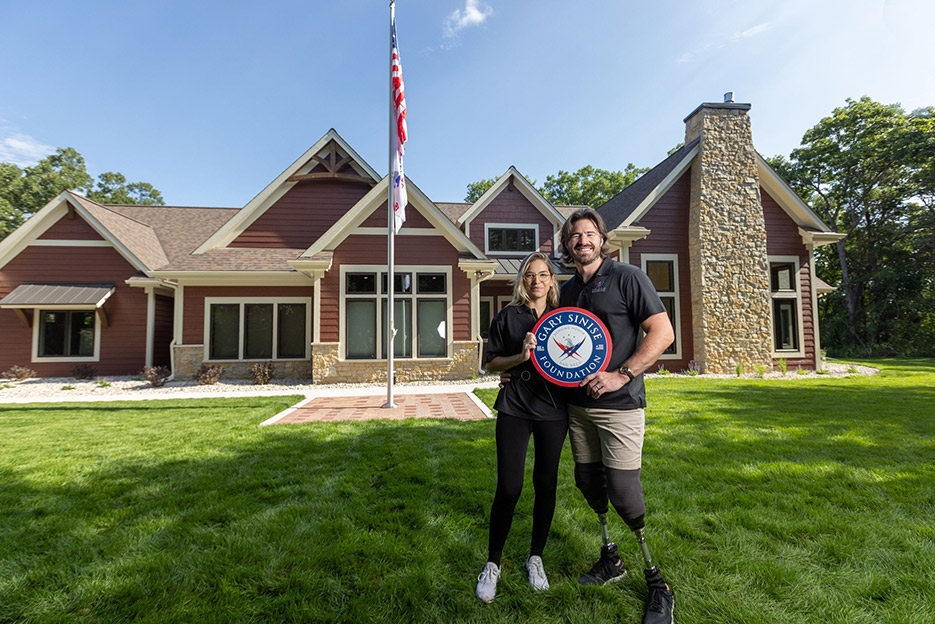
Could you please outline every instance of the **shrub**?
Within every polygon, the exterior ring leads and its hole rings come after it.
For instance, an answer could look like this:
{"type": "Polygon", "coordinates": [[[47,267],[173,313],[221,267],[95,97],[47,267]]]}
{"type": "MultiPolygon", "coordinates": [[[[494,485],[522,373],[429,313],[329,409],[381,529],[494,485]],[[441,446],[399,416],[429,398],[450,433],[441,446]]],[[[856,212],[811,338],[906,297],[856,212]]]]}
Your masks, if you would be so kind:
{"type": "Polygon", "coordinates": [[[736,374],[737,378],[742,377],[744,370],[744,366],[742,362],[738,362],[736,366],[736,374]]]}
{"type": "Polygon", "coordinates": [[[197,380],[200,385],[213,385],[218,382],[224,371],[223,367],[205,364],[203,363],[199,370],[193,375],[194,379],[197,380]]]}
{"type": "Polygon", "coordinates": [[[827,369],[823,369],[825,368],[817,370],[816,369],[816,374],[821,375],[826,375],[830,374],[830,371],[827,369]]]}
{"type": "Polygon", "coordinates": [[[36,376],[37,374],[34,370],[27,367],[17,365],[13,365],[11,368],[4,372],[2,376],[7,379],[14,381],[21,381],[36,376]]]}
{"type": "Polygon", "coordinates": [[[84,380],[90,380],[96,377],[97,373],[95,367],[88,363],[79,363],[74,366],[72,370],[72,374],[75,379],[84,380]]]}
{"type": "Polygon", "coordinates": [[[766,371],[766,367],[760,364],[756,364],[755,369],[756,377],[761,378],[765,377],[764,376],[766,371]]]}
{"type": "Polygon", "coordinates": [[[665,368],[664,364],[659,364],[657,370],[657,374],[662,375],[670,375],[671,373],[670,371],[665,368]]]}
{"type": "Polygon", "coordinates": [[[65,385],[61,387],[61,390],[66,390],[64,391],[70,390],[74,390],[75,388],[75,386],[69,385],[65,385]]]}
{"type": "Polygon", "coordinates": [[[275,369],[273,362],[256,362],[249,369],[255,385],[266,385],[274,377],[275,369]]]}
{"type": "Polygon", "coordinates": [[[785,359],[780,357],[779,361],[779,365],[782,375],[785,375],[787,371],[787,364],[785,359]]]}
{"type": "Polygon", "coordinates": [[[688,368],[683,371],[684,374],[690,376],[696,376],[700,374],[700,366],[695,360],[691,360],[688,364],[688,368]]]}
{"type": "Polygon", "coordinates": [[[797,374],[800,375],[808,375],[809,371],[807,369],[803,369],[800,365],[797,370],[797,374]]]}
{"type": "Polygon", "coordinates": [[[142,371],[142,376],[154,387],[162,387],[167,381],[171,374],[170,369],[166,366],[146,366],[142,371]]]}
{"type": "Polygon", "coordinates": [[[856,374],[858,371],[855,363],[850,363],[852,364],[848,367],[847,372],[851,374],[856,374]]]}
{"type": "Polygon", "coordinates": [[[98,379],[94,381],[94,383],[97,387],[102,388],[110,387],[111,385],[110,381],[109,381],[105,379],[98,379]]]}

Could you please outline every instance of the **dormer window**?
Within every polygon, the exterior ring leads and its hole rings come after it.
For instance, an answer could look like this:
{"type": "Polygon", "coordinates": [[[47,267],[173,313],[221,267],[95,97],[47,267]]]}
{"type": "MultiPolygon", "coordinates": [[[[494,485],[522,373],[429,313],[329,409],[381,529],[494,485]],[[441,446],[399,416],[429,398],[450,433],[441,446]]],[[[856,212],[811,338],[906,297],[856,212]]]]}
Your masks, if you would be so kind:
{"type": "Polygon", "coordinates": [[[486,235],[486,253],[518,255],[525,255],[538,249],[539,244],[538,225],[522,225],[489,223],[485,225],[486,235]]]}

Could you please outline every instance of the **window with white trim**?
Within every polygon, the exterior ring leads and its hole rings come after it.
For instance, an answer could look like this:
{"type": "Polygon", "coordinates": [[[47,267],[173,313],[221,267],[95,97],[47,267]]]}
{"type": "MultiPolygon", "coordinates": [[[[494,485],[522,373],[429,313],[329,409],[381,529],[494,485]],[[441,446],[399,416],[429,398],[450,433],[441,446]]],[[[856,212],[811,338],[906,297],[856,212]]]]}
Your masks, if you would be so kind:
{"type": "Polygon", "coordinates": [[[494,297],[481,297],[479,303],[479,332],[482,339],[486,341],[488,338],[490,325],[494,314],[494,297]]]}
{"type": "Polygon", "coordinates": [[[72,360],[93,359],[97,350],[96,312],[92,310],[40,310],[36,310],[37,318],[37,335],[36,358],[52,358],[62,360],[72,360]]]}
{"type": "Polygon", "coordinates": [[[247,299],[225,298],[205,298],[205,360],[211,361],[242,360],[300,360],[310,358],[308,332],[310,325],[311,300],[307,298],[251,298],[247,299]]]}
{"type": "Polygon", "coordinates": [[[680,308],[678,285],[678,254],[641,254],[641,260],[643,269],[652,282],[665,308],[674,332],[674,339],[672,343],[663,353],[660,359],[681,359],[681,350],[680,337],[681,333],[679,312],[680,308]]]}
{"type": "Polygon", "coordinates": [[[487,253],[493,253],[513,255],[525,255],[539,248],[538,224],[526,225],[487,223],[485,227],[485,244],[487,253]]]}
{"type": "MultiPolygon", "coordinates": [[[[394,271],[394,323],[397,334],[394,342],[394,358],[443,358],[448,356],[448,335],[450,300],[449,287],[451,270],[447,268],[417,270],[398,266],[394,271]]],[[[388,329],[388,276],[387,271],[369,267],[345,266],[341,270],[342,279],[343,329],[346,359],[385,359],[387,355],[388,329]]]]}
{"type": "Polygon", "coordinates": [[[799,259],[795,256],[770,256],[770,289],[772,301],[772,325],[774,354],[787,357],[791,355],[804,356],[802,336],[803,332],[801,303],[801,290],[799,280],[799,259]]]}

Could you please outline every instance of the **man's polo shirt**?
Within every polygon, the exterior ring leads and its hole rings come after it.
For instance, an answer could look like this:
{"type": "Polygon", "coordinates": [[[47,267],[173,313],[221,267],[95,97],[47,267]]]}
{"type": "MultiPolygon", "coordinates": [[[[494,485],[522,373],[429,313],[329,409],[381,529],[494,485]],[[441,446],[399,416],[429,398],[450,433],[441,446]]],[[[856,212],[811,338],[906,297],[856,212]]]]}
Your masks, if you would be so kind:
{"type": "MultiPolygon", "coordinates": [[[[613,354],[606,370],[614,371],[635,353],[640,337],[640,324],[652,315],[666,311],[649,277],[638,267],[605,258],[595,275],[585,284],[579,273],[562,285],[560,291],[560,307],[578,307],[593,313],[605,324],[610,335],[613,354]]],[[[585,388],[573,388],[567,394],[568,402],[578,406],[617,409],[632,409],[645,407],[645,389],[642,373],[622,388],[594,399],[587,395],[585,388]]]]}
{"type": "MultiPolygon", "coordinates": [[[[510,369],[511,379],[499,392],[494,407],[498,411],[515,417],[532,420],[559,420],[567,418],[567,408],[561,388],[546,381],[536,369],[530,359],[510,369]]],[[[488,362],[498,356],[513,356],[521,352],[526,333],[531,332],[538,320],[534,310],[525,305],[519,306],[510,305],[503,308],[492,320],[488,336],[487,353],[486,358],[488,362]]],[[[547,306],[545,313],[552,311],[547,306]]]]}

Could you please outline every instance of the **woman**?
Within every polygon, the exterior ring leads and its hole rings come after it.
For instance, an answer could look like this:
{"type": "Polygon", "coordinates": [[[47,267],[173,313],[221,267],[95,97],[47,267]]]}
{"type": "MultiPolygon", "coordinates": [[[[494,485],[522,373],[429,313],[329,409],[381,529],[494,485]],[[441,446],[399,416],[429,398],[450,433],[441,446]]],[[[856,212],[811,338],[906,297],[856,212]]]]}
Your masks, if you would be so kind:
{"type": "Polygon", "coordinates": [[[532,330],[540,317],[558,305],[558,289],[552,264],[544,253],[534,252],[525,258],[515,281],[512,301],[492,319],[487,346],[487,371],[511,371],[511,382],[501,388],[494,406],[498,413],[496,426],[497,486],[490,516],[488,562],[478,578],[476,596],[485,603],[493,600],[500,573],[501,554],[512,522],[515,507],[522,489],[526,454],[530,435],[534,437],[535,455],[533,482],[535,493],[531,546],[526,565],[530,583],[535,590],[544,590],[549,588],[541,557],[548,535],[555,507],[558,465],[568,426],[566,406],[560,394],[535,369],[530,358],[536,343],[532,330]]]}

